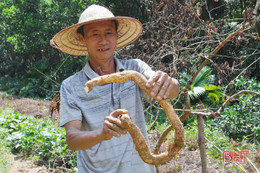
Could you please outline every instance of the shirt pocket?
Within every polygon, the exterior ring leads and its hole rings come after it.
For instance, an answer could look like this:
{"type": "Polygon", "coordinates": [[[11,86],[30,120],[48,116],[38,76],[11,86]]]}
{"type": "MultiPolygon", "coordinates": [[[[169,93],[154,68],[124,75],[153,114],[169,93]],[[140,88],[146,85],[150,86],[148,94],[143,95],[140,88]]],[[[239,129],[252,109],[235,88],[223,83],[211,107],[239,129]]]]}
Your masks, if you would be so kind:
{"type": "Polygon", "coordinates": [[[106,115],[108,112],[111,100],[111,93],[110,95],[111,89],[111,85],[107,84],[108,85],[99,86],[95,86],[92,91],[88,92],[90,93],[85,93],[85,95],[82,95],[81,98],[78,103],[82,109],[83,115],[90,116],[97,116],[98,114],[98,117],[102,115],[102,119],[104,119],[104,114],[106,115]]]}

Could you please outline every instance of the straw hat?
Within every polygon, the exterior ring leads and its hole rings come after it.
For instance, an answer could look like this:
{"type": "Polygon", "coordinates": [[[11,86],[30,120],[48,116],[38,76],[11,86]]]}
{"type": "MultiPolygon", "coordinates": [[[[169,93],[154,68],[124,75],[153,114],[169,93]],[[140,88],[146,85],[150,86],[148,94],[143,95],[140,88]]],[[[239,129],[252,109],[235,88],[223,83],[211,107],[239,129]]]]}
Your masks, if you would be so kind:
{"type": "Polygon", "coordinates": [[[79,39],[76,33],[78,28],[83,25],[101,21],[116,20],[118,24],[117,32],[118,34],[117,49],[121,48],[135,41],[140,35],[142,31],[142,24],[136,19],[129,17],[118,16],[114,16],[112,12],[106,8],[98,5],[91,5],[82,13],[77,24],[75,24],[64,29],[57,33],[50,41],[50,45],[64,52],[72,55],[76,55],[83,56],[88,55],[88,53],[86,45],[82,44],[79,39]]]}

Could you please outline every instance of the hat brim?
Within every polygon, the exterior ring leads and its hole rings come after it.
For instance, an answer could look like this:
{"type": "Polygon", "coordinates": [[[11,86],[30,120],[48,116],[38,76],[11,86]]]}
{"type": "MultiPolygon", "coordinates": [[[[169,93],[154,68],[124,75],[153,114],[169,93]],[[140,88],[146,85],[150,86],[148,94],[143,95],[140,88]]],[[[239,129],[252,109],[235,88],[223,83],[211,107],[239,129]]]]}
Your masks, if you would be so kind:
{"type": "Polygon", "coordinates": [[[118,23],[117,34],[118,32],[117,49],[119,49],[135,41],[140,35],[142,31],[142,26],[141,22],[136,19],[130,17],[126,17],[116,16],[117,17],[112,17],[94,20],[89,21],[76,24],[70,26],[62,30],[55,35],[50,42],[50,45],[66,53],[73,55],[81,56],[85,56],[89,54],[88,53],[86,45],[82,44],[79,39],[77,35],[77,29],[81,26],[87,24],[103,21],[113,20],[117,20],[118,23]]]}

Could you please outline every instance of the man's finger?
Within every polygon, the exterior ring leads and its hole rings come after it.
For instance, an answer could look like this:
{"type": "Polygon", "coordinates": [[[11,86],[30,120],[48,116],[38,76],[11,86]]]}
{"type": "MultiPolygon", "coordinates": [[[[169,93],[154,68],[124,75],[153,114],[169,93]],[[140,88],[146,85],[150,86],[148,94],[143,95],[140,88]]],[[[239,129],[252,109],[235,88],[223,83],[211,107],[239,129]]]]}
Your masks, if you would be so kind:
{"type": "Polygon", "coordinates": [[[148,81],[146,85],[146,87],[152,87],[155,82],[157,82],[160,77],[162,72],[161,71],[157,71],[148,81]]]}
{"type": "Polygon", "coordinates": [[[172,91],[173,88],[173,84],[170,84],[167,89],[163,97],[164,99],[168,98],[168,97],[172,91]]]}
{"type": "Polygon", "coordinates": [[[151,90],[151,96],[157,96],[157,99],[161,100],[164,95],[164,92],[165,94],[167,88],[168,88],[169,83],[168,83],[169,78],[168,74],[164,73],[164,75],[163,73],[155,84],[153,88],[151,90]]]}
{"type": "Polygon", "coordinates": [[[168,93],[167,93],[170,86],[171,86],[170,81],[171,79],[167,76],[168,79],[166,80],[165,81],[162,86],[161,86],[158,94],[157,95],[157,99],[161,100],[161,99],[165,98],[163,99],[168,98],[166,97],[170,94],[168,93]]]}
{"type": "MultiPolygon", "coordinates": [[[[104,132],[106,136],[111,136],[111,135],[116,137],[120,137],[121,135],[121,134],[115,131],[109,127],[109,125],[110,127],[109,122],[104,122],[105,126],[104,128],[104,132]]],[[[108,138],[111,139],[111,137],[108,138]]]]}
{"type": "Polygon", "coordinates": [[[127,110],[123,109],[118,109],[114,111],[110,114],[113,118],[114,116],[116,119],[119,115],[123,114],[127,114],[129,112],[127,110]]]}
{"type": "Polygon", "coordinates": [[[105,122],[106,120],[109,121],[111,123],[116,125],[122,129],[123,129],[122,123],[121,120],[112,116],[108,116],[105,118],[105,122]]]}
{"type": "Polygon", "coordinates": [[[111,117],[109,117],[109,116],[105,118],[104,124],[110,129],[116,132],[116,133],[125,134],[127,133],[127,131],[123,129],[121,125],[121,121],[118,119],[111,117]]]}

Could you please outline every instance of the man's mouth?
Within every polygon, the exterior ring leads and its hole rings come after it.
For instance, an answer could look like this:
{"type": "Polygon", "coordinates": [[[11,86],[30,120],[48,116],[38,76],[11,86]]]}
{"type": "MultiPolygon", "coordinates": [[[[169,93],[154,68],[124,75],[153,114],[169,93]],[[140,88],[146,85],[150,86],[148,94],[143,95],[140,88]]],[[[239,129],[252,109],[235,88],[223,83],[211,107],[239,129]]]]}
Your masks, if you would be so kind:
{"type": "Polygon", "coordinates": [[[109,49],[110,48],[106,48],[102,49],[98,49],[98,51],[105,52],[103,51],[108,51],[109,49]]]}

